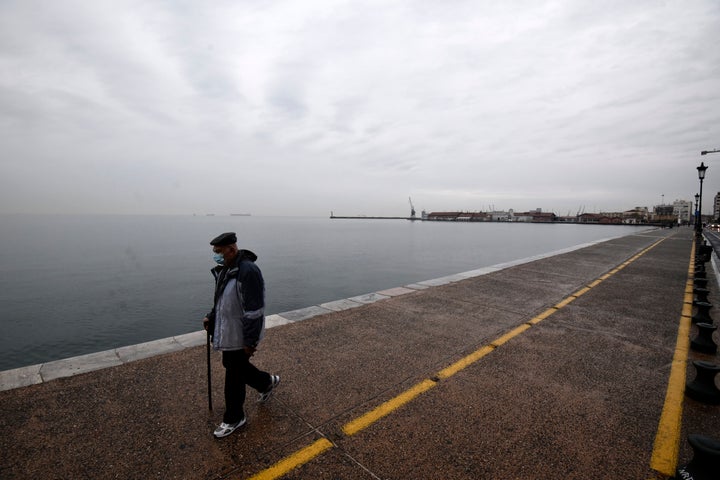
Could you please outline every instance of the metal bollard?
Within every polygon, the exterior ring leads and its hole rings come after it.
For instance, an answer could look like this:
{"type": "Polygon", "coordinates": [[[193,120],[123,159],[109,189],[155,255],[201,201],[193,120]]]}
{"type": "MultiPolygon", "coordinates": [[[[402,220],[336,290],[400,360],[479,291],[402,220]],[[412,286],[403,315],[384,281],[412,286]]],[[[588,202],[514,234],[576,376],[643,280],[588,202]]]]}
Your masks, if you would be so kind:
{"type": "Polygon", "coordinates": [[[692,318],[692,323],[704,323],[713,324],[714,322],[709,312],[713,305],[707,302],[700,302],[694,301],[693,305],[698,308],[696,313],[692,318]]]}
{"type": "Polygon", "coordinates": [[[716,405],[720,404],[720,391],[715,384],[715,376],[720,370],[720,366],[709,362],[696,360],[692,362],[696,369],[696,376],[694,380],[686,384],[685,392],[687,396],[697,401],[708,404],[716,405]]]}
{"type": "Polygon", "coordinates": [[[696,434],[689,434],[688,441],[693,450],[693,459],[686,465],[678,468],[674,478],[677,480],[716,480],[720,471],[720,441],[704,436],[696,434]]]}
{"type": "Polygon", "coordinates": [[[717,327],[708,323],[697,323],[698,330],[698,334],[695,338],[691,340],[691,348],[698,352],[710,354],[714,354],[717,350],[717,346],[714,342],[712,336],[717,327]]]}
{"type": "Polygon", "coordinates": [[[702,302],[709,303],[708,298],[710,291],[709,289],[696,287],[697,288],[693,288],[693,292],[696,296],[696,300],[700,302],[702,302]]]}
{"type": "Polygon", "coordinates": [[[710,260],[713,250],[712,246],[706,245],[701,245],[699,248],[699,255],[704,258],[702,259],[706,262],[710,260]]]}

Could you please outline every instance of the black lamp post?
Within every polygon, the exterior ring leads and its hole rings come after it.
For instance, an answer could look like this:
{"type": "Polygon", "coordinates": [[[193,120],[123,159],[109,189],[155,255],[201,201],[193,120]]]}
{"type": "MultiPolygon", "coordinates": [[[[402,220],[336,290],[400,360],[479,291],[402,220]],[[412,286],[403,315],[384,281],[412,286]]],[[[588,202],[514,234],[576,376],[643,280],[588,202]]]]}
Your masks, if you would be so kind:
{"type": "Polygon", "coordinates": [[[696,193],[694,197],[695,197],[695,209],[694,222],[696,232],[698,230],[699,212],[698,207],[699,199],[700,195],[696,193]]]}
{"type": "Polygon", "coordinates": [[[699,180],[700,180],[699,203],[699,218],[697,230],[698,234],[700,234],[702,230],[702,191],[703,181],[705,177],[706,171],[708,167],[704,165],[704,162],[701,162],[701,165],[697,167],[699,180]]]}

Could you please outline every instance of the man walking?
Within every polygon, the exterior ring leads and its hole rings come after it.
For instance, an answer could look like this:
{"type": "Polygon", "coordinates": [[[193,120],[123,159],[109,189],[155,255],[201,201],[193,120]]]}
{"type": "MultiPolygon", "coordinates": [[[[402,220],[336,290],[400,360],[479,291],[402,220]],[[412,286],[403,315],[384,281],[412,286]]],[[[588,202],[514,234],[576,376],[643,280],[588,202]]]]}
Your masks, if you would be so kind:
{"type": "Polygon", "coordinates": [[[212,271],[215,281],[214,305],[212,310],[203,320],[204,327],[212,336],[213,348],[222,352],[222,362],[226,372],[224,393],[226,408],[222,423],[214,430],[214,437],[219,438],[227,436],[246,423],[244,408],[246,384],[260,392],[258,402],[267,402],[280,380],[280,376],[261,371],[249,362],[264,334],[264,282],[261,271],[255,263],[257,257],[253,252],[246,250],[238,250],[236,233],[228,232],[218,236],[210,242],[217,265],[212,271]]]}

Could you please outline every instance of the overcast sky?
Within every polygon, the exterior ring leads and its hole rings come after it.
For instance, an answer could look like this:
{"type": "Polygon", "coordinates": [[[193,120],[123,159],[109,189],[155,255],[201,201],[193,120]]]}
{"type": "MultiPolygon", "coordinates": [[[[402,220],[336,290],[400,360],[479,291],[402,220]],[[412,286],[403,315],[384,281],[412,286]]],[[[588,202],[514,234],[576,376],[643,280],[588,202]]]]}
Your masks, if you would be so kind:
{"type": "Polygon", "coordinates": [[[0,0],[0,213],[251,213],[255,215],[408,215],[410,196],[418,211],[541,209],[564,215],[582,208],[589,212],[615,211],[692,199],[699,188],[696,168],[703,160],[709,167],[704,185],[705,212],[712,210],[712,198],[720,189],[720,153],[700,157],[700,150],[720,149],[720,2],[713,0],[346,1],[174,1],[0,0]]]}

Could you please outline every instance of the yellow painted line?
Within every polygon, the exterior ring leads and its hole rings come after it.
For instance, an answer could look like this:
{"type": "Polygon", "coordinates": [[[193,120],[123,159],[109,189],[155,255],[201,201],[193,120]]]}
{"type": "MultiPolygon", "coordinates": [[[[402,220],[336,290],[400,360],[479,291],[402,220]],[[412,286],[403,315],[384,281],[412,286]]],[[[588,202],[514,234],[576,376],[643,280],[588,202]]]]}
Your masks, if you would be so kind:
{"type": "Polygon", "coordinates": [[[538,315],[526,323],[533,325],[534,325],[545,319],[553,314],[557,311],[557,309],[553,307],[551,307],[544,312],[538,315]]]}
{"type": "Polygon", "coordinates": [[[690,318],[683,316],[680,320],[676,349],[673,359],[664,405],[655,439],[651,461],[651,468],[663,474],[670,476],[675,473],[680,445],[682,411],[686,378],[686,367],[689,344],[690,318]]]}
{"type": "Polygon", "coordinates": [[[590,291],[591,289],[592,288],[588,286],[588,287],[583,288],[580,290],[574,293],[572,296],[576,297],[576,298],[581,296],[590,291]]]}
{"type": "MultiPolygon", "coordinates": [[[[675,474],[679,452],[684,394],[686,378],[686,370],[689,348],[689,335],[691,323],[690,315],[692,311],[692,304],[688,303],[686,294],[686,302],[683,306],[682,314],[680,318],[676,344],[664,403],[656,435],[650,464],[651,468],[669,477],[675,474]]],[[[694,257],[695,248],[694,243],[691,252],[691,265],[694,257]]]]}
{"type": "Polygon", "coordinates": [[[602,283],[603,280],[602,279],[598,279],[587,285],[591,288],[593,288],[597,286],[602,283]]]}
{"type": "Polygon", "coordinates": [[[417,384],[399,395],[375,408],[369,412],[346,424],[342,429],[345,434],[349,436],[353,435],[364,429],[381,418],[386,416],[412,400],[421,394],[435,386],[437,383],[428,379],[417,384]]]}
{"type": "Polygon", "coordinates": [[[544,319],[555,313],[558,310],[554,307],[550,307],[552,308],[549,308],[544,312],[536,317],[537,318],[544,319]]]}
{"type": "Polygon", "coordinates": [[[280,461],[274,465],[252,476],[249,480],[267,480],[276,479],[286,474],[296,468],[303,465],[333,447],[332,443],[323,437],[312,444],[302,449],[280,461]]]}
{"type": "Polygon", "coordinates": [[[569,296],[557,304],[555,306],[556,309],[560,309],[566,306],[570,303],[575,300],[575,297],[571,296],[569,296]]]}
{"type": "Polygon", "coordinates": [[[490,353],[494,350],[494,347],[490,345],[486,345],[442,370],[437,374],[438,378],[443,379],[448,378],[490,353]]]}
{"type": "Polygon", "coordinates": [[[505,334],[491,342],[492,346],[498,347],[532,327],[526,323],[515,328],[509,332],[505,334]]]}

